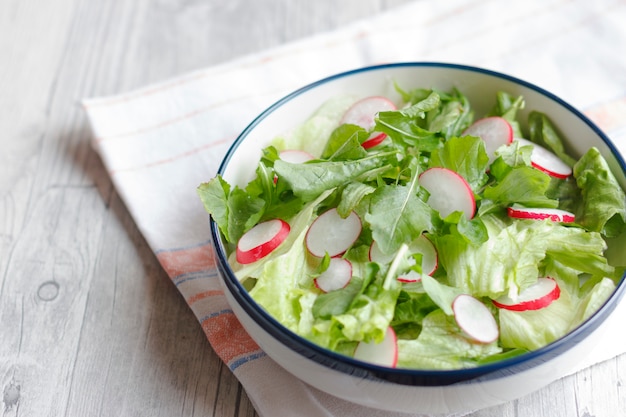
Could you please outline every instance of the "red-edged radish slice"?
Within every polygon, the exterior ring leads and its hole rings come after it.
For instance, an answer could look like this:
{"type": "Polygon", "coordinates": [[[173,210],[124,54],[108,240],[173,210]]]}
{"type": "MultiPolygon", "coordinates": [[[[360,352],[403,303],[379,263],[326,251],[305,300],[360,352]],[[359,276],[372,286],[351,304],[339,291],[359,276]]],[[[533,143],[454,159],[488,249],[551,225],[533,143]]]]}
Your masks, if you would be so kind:
{"type": "Polygon", "coordinates": [[[273,219],[256,225],[248,231],[239,239],[236,250],[236,260],[241,264],[248,264],[257,261],[266,256],[278,247],[287,237],[290,231],[290,227],[288,223],[280,219],[273,219]]]}
{"type": "Polygon", "coordinates": [[[544,308],[548,306],[560,297],[560,288],[555,279],[542,277],[534,284],[522,291],[514,301],[508,296],[503,296],[493,301],[493,304],[499,308],[515,311],[521,311],[536,310],[544,308]]]}
{"type": "Polygon", "coordinates": [[[313,155],[305,151],[299,150],[294,150],[290,149],[288,150],[284,150],[279,153],[279,158],[286,162],[297,164],[306,162],[315,159],[313,155]]]}
{"type": "Polygon", "coordinates": [[[352,265],[348,260],[341,258],[331,258],[328,268],[314,280],[315,285],[324,292],[328,292],[343,288],[349,283],[352,277],[352,265]]]}
{"type": "Polygon", "coordinates": [[[397,277],[397,280],[403,283],[414,283],[421,282],[422,276],[423,275],[413,270],[409,270],[408,272],[402,274],[397,277]]]}
{"type": "Polygon", "coordinates": [[[363,148],[368,149],[376,146],[383,142],[384,140],[387,136],[385,133],[379,132],[373,132],[361,145],[363,148]]]}
{"type": "MultiPolygon", "coordinates": [[[[377,114],[382,111],[391,111],[396,110],[395,104],[385,97],[379,96],[370,96],[356,102],[346,111],[341,120],[341,124],[353,124],[361,127],[369,131],[375,126],[375,118],[377,114]]],[[[376,146],[384,141],[386,134],[381,132],[372,132],[369,138],[361,144],[366,149],[376,146]]]]}
{"type": "Polygon", "coordinates": [[[450,214],[456,211],[460,211],[464,213],[466,218],[470,219],[474,216],[476,207],[474,195],[471,188],[465,179],[456,172],[446,168],[439,167],[435,167],[425,170],[419,177],[419,185],[423,187],[428,191],[430,195],[427,203],[434,209],[438,211],[442,218],[446,217],[450,214]]]}
{"type": "Polygon", "coordinates": [[[461,294],[456,297],[452,304],[452,308],[456,322],[466,336],[478,343],[491,343],[498,339],[499,335],[499,327],[493,315],[487,306],[477,299],[470,295],[466,294],[461,294]]]}
{"type": "Polygon", "coordinates": [[[306,234],[305,239],[306,246],[310,253],[317,257],[323,257],[327,252],[331,258],[342,254],[356,241],[361,232],[362,226],[359,216],[355,212],[351,212],[345,219],[340,216],[336,207],[325,212],[314,220],[306,234]]]}
{"type": "Polygon", "coordinates": [[[376,241],[373,241],[370,247],[368,255],[370,261],[382,264],[386,264],[390,263],[393,259],[396,253],[388,254],[384,254],[380,249],[376,241]]]}
{"type": "Polygon", "coordinates": [[[423,234],[422,234],[409,245],[409,253],[418,253],[422,254],[422,259],[421,264],[422,274],[412,270],[404,274],[400,275],[397,279],[402,282],[417,282],[421,280],[421,274],[431,275],[435,272],[438,266],[438,255],[436,249],[429,239],[423,234]]]}
{"type": "Polygon", "coordinates": [[[397,366],[398,356],[397,338],[395,332],[392,327],[388,327],[383,339],[380,343],[368,342],[370,343],[359,342],[354,353],[354,358],[361,361],[383,366],[394,368],[397,366]]]}
{"type": "Polygon", "coordinates": [[[463,135],[467,135],[479,137],[485,142],[485,149],[492,163],[495,158],[495,152],[500,146],[510,144],[513,140],[513,131],[512,127],[508,121],[501,117],[495,116],[480,119],[476,121],[463,132],[463,135]]]}
{"type": "Polygon", "coordinates": [[[535,208],[513,207],[508,207],[507,212],[509,217],[517,219],[522,219],[543,220],[548,219],[555,222],[570,223],[575,222],[575,214],[565,210],[549,208],[535,208]]]}
{"type": "Polygon", "coordinates": [[[554,153],[544,147],[526,139],[520,138],[514,138],[523,146],[533,146],[533,149],[531,153],[531,165],[553,177],[561,179],[565,179],[572,174],[572,168],[565,163],[554,153]]]}

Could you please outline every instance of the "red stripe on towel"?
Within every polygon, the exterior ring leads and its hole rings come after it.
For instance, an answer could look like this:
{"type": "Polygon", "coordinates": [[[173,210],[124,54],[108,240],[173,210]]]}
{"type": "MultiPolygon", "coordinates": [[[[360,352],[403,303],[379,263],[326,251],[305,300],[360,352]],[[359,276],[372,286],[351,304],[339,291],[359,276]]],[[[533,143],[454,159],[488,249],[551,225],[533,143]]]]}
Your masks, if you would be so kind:
{"type": "Polygon", "coordinates": [[[171,277],[175,277],[185,273],[195,272],[212,269],[216,267],[213,247],[209,243],[201,246],[177,250],[161,252],[157,254],[157,258],[167,273],[171,277]]]}
{"type": "Polygon", "coordinates": [[[258,346],[245,331],[235,316],[233,312],[227,312],[207,319],[202,323],[202,327],[208,340],[215,351],[225,363],[229,363],[233,359],[242,355],[251,353],[259,350],[258,346]]]}

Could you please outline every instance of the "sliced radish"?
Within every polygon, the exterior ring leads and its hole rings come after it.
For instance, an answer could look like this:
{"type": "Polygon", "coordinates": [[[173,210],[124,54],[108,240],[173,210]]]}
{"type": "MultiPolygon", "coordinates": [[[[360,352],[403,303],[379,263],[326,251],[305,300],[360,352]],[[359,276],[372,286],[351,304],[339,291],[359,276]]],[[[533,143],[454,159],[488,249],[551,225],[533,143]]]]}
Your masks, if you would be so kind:
{"type": "Polygon", "coordinates": [[[376,146],[383,142],[384,140],[387,136],[385,133],[379,132],[373,132],[361,145],[363,148],[368,149],[376,146]]]}
{"type": "Polygon", "coordinates": [[[290,231],[290,227],[288,223],[279,219],[273,219],[256,225],[248,231],[239,239],[236,250],[236,260],[241,264],[248,264],[257,261],[266,256],[278,247],[287,237],[290,231]]]}
{"type": "Polygon", "coordinates": [[[438,255],[436,249],[429,239],[423,234],[422,234],[409,245],[409,253],[419,253],[422,255],[421,268],[423,273],[421,274],[413,270],[399,276],[397,279],[402,282],[420,282],[422,274],[433,275],[438,266],[438,255]]]}
{"type": "Polygon", "coordinates": [[[348,260],[341,258],[331,258],[328,268],[314,280],[316,287],[325,292],[329,292],[335,290],[343,288],[349,283],[352,277],[352,265],[348,260]]]}
{"type": "Polygon", "coordinates": [[[460,294],[454,300],[452,305],[455,321],[464,333],[473,340],[479,343],[490,343],[495,341],[499,336],[499,330],[498,325],[492,313],[482,302],[470,295],[466,294],[460,294]]]}
{"type": "Polygon", "coordinates": [[[279,158],[286,162],[297,164],[306,162],[315,159],[313,155],[305,151],[292,149],[284,150],[279,153],[279,158]]]}
{"type": "Polygon", "coordinates": [[[473,217],[476,210],[475,199],[471,188],[465,179],[456,172],[446,168],[439,167],[436,167],[425,170],[419,177],[419,184],[427,190],[430,195],[427,203],[434,209],[438,211],[443,219],[455,211],[462,211],[469,220],[473,217]]]}
{"type": "Polygon", "coordinates": [[[508,121],[501,117],[495,116],[480,119],[476,121],[463,132],[463,135],[467,135],[479,137],[485,142],[485,149],[492,163],[495,158],[495,152],[500,146],[510,144],[513,140],[513,131],[512,127],[508,121]]]}
{"type": "Polygon", "coordinates": [[[398,353],[397,338],[395,332],[392,327],[388,327],[383,339],[380,343],[368,342],[370,343],[359,342],[355,350],[354,355],[355,359],[370,363],[377,365],[395,368],[398,360],[398,353]]]}
{"type": "Polygon", "coordinates": [[[560,297],[560,288],[555,280],[551,278],[545,278],[541,277],[536,283],[522,291],[514,301],[508,296],[503,296],[493,301],[494,305],[500,308],[515,311],[521,311],[536,310],[544,308],[548,306],[560,297]]]}
{"type": "MultiPolygon", "coordinates": [[[[360,100],[353,104],[346,112],[342,118],[341,124],[353,124],[361,127],[369,131],[375,126],[375,118],[377,114],[382,111],[389,111],[396,110],[395,104],[385,97],[379,96],[371,96],[360,100]]],[[[385,140],[387,134],[380,132],[372,132],[368,139],[363,142],[362,146],[366,149],[376,146],[385,140]]]]}
{"type": "Polygon", "coordinates": [[[362,226],[359,216],[355,212],[351,212],[345,219],[340,216],[336,207],[325,212],[314,220],[308,230],[305,238],[306,246],[310,253],[317,257],[323,257],[327,252],[331,258],[342,254],[356,241],[361,232],[362,226]]]}
{"type": "Polygon", "coordinates": [[[549,208],[535,208],[513,207],[508,207],[507,212],[509,217],[517,219],[526,219],[541,220],[548,219],[555,222],[570,223],[575,222],[575,214],[565,210],[549,208]]]}
{"type": "Polygon", "coordinates": [[[572,169],[555,154],[544,147],[522,138],[514,138],[523,146],[534,146],[531,155],[531,165],[553,177],[561,179],[565,179],[572,174],[572,169]]]}
{"type": "Polygon", "coordinates": [[[386,264],[390,263],[393,259],[395,255],[394,253],[388,255],[383,253],[380,249],[378,244],[374,240],[370,246],[368,255],[370,261],[382,264],[386,264]]]}
{"type": "Polygon", "coordinates": [[[421,282],[422,276],[423,275],[413,270],[409,270],[408,272],[402,274],[397,277],[397,280],[404,283],[414,283],[421,282]]]}

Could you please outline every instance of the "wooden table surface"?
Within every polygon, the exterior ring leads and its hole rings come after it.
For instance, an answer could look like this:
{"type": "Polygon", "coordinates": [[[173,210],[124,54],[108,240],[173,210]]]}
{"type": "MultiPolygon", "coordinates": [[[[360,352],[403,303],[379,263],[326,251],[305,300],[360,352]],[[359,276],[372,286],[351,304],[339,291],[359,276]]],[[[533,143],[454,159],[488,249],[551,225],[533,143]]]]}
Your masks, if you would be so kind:
{"type": "MultiPolygon", "coordinates": [[[[142,238],[90,144],[91,133],[80,102],[81,98],[119,93],[349,23],[403,3],[409,0],[38,0],[0,0],[0,384],[2,416],[256,416],[256,412],[238,382],[213,352],[196,320],[142,238]]],[[[626,414],[626,356],[622,356],[565,378],[518,401],[474,413],[473,417],[499,416],[610,417],[626,414]]]]}

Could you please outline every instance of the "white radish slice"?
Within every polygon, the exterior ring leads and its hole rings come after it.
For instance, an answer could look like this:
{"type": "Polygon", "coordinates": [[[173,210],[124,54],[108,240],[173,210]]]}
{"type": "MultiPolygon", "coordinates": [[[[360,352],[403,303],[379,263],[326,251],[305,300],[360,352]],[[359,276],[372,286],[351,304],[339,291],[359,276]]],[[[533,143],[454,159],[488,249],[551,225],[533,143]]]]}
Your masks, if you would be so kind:
{"type": "Polygon", "coordinates": [[[380,343],[368,342],[370,343],[359,342],[354,353],[354,358],[361,361],[371,363],[377,365],[394,368],[397,366],[398,356],[397,338],[395,332],[392,327],[388,327],[383,339],[380,343]]]}
{"type": "Polygon", "coordinates": [[[349,283],[352,277],[352,265],[348,260],[341,258],[331,258],[328,268],[314,280],[315,285],[324,292],[328,292],[343,288],[349,283]]]}
{"type": "Polygon", "coordinates": [[[444,218],[456,211],[462,211],[469,220],[474,216],[476,207],[474,195],[471,188],[465,179],[456,172],[446,168],[439,167],[436,167],[425,170],[419,177],[419,185],[423,187],[428,191],[430,195],[427,203],[434,209],[444,218]]]}
{"type": "Polygon", "coordinates": [[[331,258],[342,254],[354,243],[360,234],[362,229],[361,221],[359,217],[355,212],[351,212],[345,219],[340,216],[336,207],[325,212],[314,220],[306,234],[305,240],[307,248],[311,254],[317,257],[323,257],[327,252],[331,258]]]}
{"type": "Polygon", "coordinates": [[[565,179],[572,174],[572,168],[564,162],[555,154],[546,148],[526,139],[520,138],[514,138],[523,146],[534,146],[531,155],[531,165],[553,177],[561,179],[565,179]]]}
{"type": "Polygon", "coordinates": [[[400,275],[397,279],[402,282],[420,282],[422,274],[431,275],[435,272],[438,266],[438,255],[436,249],[429,239],[423,234],[422,234],[409,245],[409,253],[418,253],[422,254],[421,268],[422,272],[421,274],[415,271],[411,270],[408,273],[400,275]]]}
{"type": "Polygon", "coordinates": [[[499,330],[498,325],[493,315],[487,306],[477,299],[470,295],[466,294],[461,294],[456,297],[452,304],[452,308],[456,322],[466,336],[478,343],[491,343],[498,339],[499,335],[499,330]]]}
{"type": "Polygon", "coordinates": [[[315,159],[313,155],[305,151],[292,149],[284,150],[279,153],[279,158],[286,162],[297,164],[306,162],[315,159]]]}
{"type": "MultiPolygon", "coordinates": [[[[375,118],[378,113],[382,111],[391,111],[396,110],[395,104],[385,97],[379,96],[370,96],[356,102],[346,111],[341,120],[341,124],[353,124],[362,127],[369,132],[375,125],[375,118]]],[[[386,134],[381,132],[372,132],[369,138],[361,144],[366,149],[376,146],[386,139],[386,134]]]]}
{"type": "Polygon", "coordinates": [[[515,311],[521,311],[536,310],[544,308],[548,306],[560,297],[560,288],[555,280],[551,278],[547,278],[541,277],[536,283],[522,291],[514,300],[507,296],[503,296],[493,301],[494,305],[500,308],[515,311]]]}
{"type": "Polygon", "coordinates": [[[236,260],[241,264],[248,264],[257,261],[266,256],[278,247],[287,237],[290,231],[290,227],[288,223],[280,219],[273,219],[256,225],[248,231],[239,239],[236,250],[236,260]]]}
{"type": "Polygon", "coordinates": [[[479,137],[485,142],[485,149],[489,157],[490,164],[495,158],[495,152],[500,146],[510,144],[513,140],[513,131],[512,127],[508,121],[501,117],[495,116],[480,119],[476,121],[463,132],[463,135],[479,137]]]}
{"type": "Polygon", "coordinates": [[[555,222],[570,223],[575,222],[575,214],[565,210],[550,208],[535,208],[513,207],[508,207],[507,212],[509,217],[517,219],[522,219],[543,220],[548,219],[555,222]]]}
{"type": "Polygon", "coordinates": [[[380,249],[379,245],[374,240],[370,246],[368,255],[371,262],[375,262],[381,264],[387,264],[391,262],[395,256],[395,253],[387,254],[383,253],[380,249]]]}

